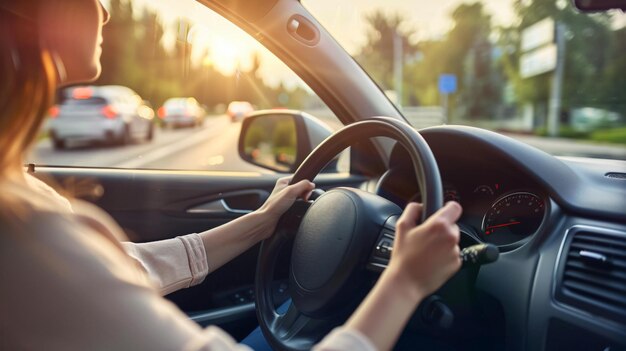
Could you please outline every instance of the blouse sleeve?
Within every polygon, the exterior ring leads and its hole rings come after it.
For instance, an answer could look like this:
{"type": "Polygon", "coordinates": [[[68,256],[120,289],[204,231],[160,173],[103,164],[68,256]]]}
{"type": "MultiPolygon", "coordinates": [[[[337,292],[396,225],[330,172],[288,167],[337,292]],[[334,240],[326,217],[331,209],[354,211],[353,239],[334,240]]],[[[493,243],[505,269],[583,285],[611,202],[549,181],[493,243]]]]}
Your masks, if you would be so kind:
{"type": "Polygon", "coordinates": [[[165,295],[181,289],[200,284],[208,274],[209,269],[206,254],[202,240],[198,234],[191,234],[170,239],[138,244],[124,241],[122,244],[127,253],[144,269],[161,294],[165,295]]]}
{"type": "Polygon", "coordinates": [[[370,340],[366,336],[359,332],[345,327],[337,327],[330,333],[319,343],[313,347],[313,351],[336,351],[349,350],[372,351],[376,351],[376,348],[370,340]]]}

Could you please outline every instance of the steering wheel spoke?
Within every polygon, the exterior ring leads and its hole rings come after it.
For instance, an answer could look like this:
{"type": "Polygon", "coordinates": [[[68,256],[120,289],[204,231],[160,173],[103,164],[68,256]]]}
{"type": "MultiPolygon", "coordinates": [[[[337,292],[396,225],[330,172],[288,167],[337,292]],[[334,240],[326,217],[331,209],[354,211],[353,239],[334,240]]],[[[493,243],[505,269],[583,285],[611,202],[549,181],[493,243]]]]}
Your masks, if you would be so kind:
{"type": "Polygon", "coordinates": [[[286,240],[293,238],[304,216],[314,201],[310,200],[306,201],[299,199],[294,202],[294,203],[283,215],[280,219],[275,235],[279,235],[281,239],[286,240]]]}
{"type": "Polygon", "coordinates": [[[392,254],[395,235],[395,226],[399,216],[391,216],[384,224],[381,230],[378,238],[367,263],[367,270],[379,273],[383,271],[387,267],[392,254]]]}
{"type": "Polygon", "coordinates": [[[339,323],[337,320],[322,320],[309,317],[302,313],[293,302],[290,302],[287,311],[281,314],[275,314],[273,321],[270,325],[273,334],[280,343],[288,344],[292,350],[310,350],[316,341],[320,339],[339,323]]]}
{"type": "Polygon", "coordinates": [[[295,335],[301,331],[312,319],[302,314],[292,302],[290,304],[287,310],[284,314],[279,314],[276,319],[274,328],[277,332],[277,336],[282,339],[287,340],[291,339],[295,335]]]}

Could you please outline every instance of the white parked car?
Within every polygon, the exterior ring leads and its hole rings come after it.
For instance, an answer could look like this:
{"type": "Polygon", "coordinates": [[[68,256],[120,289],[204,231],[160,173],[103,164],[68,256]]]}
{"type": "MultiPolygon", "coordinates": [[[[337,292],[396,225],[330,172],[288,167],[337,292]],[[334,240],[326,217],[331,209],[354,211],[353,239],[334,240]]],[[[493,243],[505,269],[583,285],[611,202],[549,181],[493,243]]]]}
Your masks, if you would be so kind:
{"type": "Polygon", "coordinates": [[[131,89],[123,86],[82,86],[71,88],[66,90],[61,103],[50,109],[49,135],[56,149],[64,149],[69,141],[104,142],[109,143],[127,144],[136,138],[142,138],[150,141],[153,137],[153,121],[154,113],[149,113],[150,107],[145,105],[140,96],[131,89]]]}
{"type": "Polygon", "coordinates": [[[254,111],[254,107],[250,103],[246,101],[232,101],[228,106],[227,110],[227,114],[230,118],[232,122],[236,122],[241,120],[248,115],[254,111]]]}

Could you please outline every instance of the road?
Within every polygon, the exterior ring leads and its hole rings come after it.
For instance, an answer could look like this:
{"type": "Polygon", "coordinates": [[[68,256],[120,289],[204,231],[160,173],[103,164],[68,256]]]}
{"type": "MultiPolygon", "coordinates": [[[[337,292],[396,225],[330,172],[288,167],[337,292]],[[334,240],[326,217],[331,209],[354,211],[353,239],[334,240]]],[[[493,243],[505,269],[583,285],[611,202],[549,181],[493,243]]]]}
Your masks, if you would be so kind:
{"type": "MultiPolygon", "coordinates": [[[[26,162],[44,165],[55,165],[89,167],[99,167],[194,170],[217,171],[249,171],[265,173],[270,172],[245,162],[238,156],[237,145],[241,123],[232,123],[226,115],[218,115],[206,119],[204,126],[200,128],[171,129],[163,130],[158,128],[152,142],[139,141],[127,146],[89,146],[71,145],[67,150],[54,150],[49,140],[41,140],[32,151],[26,162]]],[[[578,155],[594,157],[603,157],[626,160],[626,147],[609,145],[596,145],[564,139],[552,139],[528,136],[509,135],[548,152],[561,155],[578,155]]],[[[322,115],[322,119],[327,119],[322,115]]]]}
{"type": "Polygon", "coordinates": [[[239,156],[237,150],[237,144],[241,123],[232,123],[226,115],[220,115],[207,118],[203,126],[199,128],[163,129],[157,128],[153,141],[135,141],[132,145],[120,146],[96,146],[72,145],[66,150],[54,150],[49,140],[42,140],[35,146],[27,160],[28,163],[71,166],[160,169],[206,170],[215,171],[248,171],[265,172],[264,169],[246,163],[239,156]]]}

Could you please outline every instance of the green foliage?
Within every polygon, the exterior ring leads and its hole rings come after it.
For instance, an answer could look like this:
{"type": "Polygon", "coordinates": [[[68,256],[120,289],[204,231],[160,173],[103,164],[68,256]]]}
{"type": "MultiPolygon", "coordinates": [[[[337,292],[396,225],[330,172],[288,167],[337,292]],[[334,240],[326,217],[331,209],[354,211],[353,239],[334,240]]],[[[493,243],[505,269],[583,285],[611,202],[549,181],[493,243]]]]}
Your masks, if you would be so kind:
{"type": "Polygon", "coordinates": [[[608,15],[598,14],[591,16],[578,13],[570,2],[563,2],[563,7],[559,8],[555,0],[534,0],[525,5],[520,1],[516,6],[516,11],[521,20],[520,24],[503,30],[504,33],[514,33],[518,34],[503,36],[509,40],[501,43],[514,50],[509,50],[506,57],[507,73],[514,84],[519,104],[528,103],[544,103],[548,101],[552,77],[549,73],[525,79],[519,78],[520,38],[521,32],[529,26],[547,17],[553,18],[556,22],[565,25],[566,50],[562,99],[562,109],[566,111],[572,108],[587,106],[597,106],[607,96],[602,87],[608,66],[614,61],[623,61],[619,55],[615,55],[612,48],[613,34],[610,29],[610,23],[608,15]]]}
{"type": "MultiPolygon", "coordinates": [[[[596,130],[591,132],[589,131],[580,131],[567,126],[561,126],[559,130],[559,137],[573,139],[590,140],[602,143],[613,143],[626,145],[626,127],[603,129],[596,130]]],[[[541,136],[546,136],[548,135],[546,127],[536,129],[535,134],[541,136]]]]}
{"type": "Polygon", "coordinates": [[[297,155],[297,136],[295,123],[292,117],[277,115],[267,115],[265,116],[256,118],[249,123],[244,139],[244,152],[252,158],[254,162],[261,165],[268,166],[285,171],[289,170],[294,163],[297,155]]]}
{"type": "MultiPolygon", "coordinates": [[[[559,137],[574,139],[588,139],[591,133],[587,131],[580,131],[567,126],[561,126],[559,129],[559,137]]],[[[535,134],[541,136],[548,136],[548,132],[546,127],[540,127],[535,130],[535,134]]]]}
{"type": "Polygon", "coordinates": [[[296,138],[295,122],[290,118],[288,119],[284,119],[276,122],[272,137],[273,145],[278,148],[285,147],[292,147],[295,151],[295,145],[297,145],[296,138]]]}
{"type": "MultiPolygon", "coordinates": [[[[166,28],[155,13],[146,10],[139,16],[135,14],[131,1],[111,0],[109,5],[111,17],[109,22],[103,29],[102,74],[95,84],[114,84],[127,86],[139,93],[143,98],[148,100],[157,108],[168,98],[189,96],[194,97],[201,103],[211,107],[227,104],[234,100],[248,101],[260,108],[268,108],[281,106],[298,109],[306,103],[309,96],[302,88],[288,89],[283,86],[273,87],[267,86],[257,73],[262,63],[258,54],[253,57],[253,64],[250,70],[237,72],[229,76],[223,74],[211,65],[204,65],[202,61],[194,63],[190,57],[193,49],[191,44],[177,40],[173,47],[165,47],[164,38],[166,31],[174,31],[178,28],[166,28]],[[280,96],[284,103],[278,103],[280,96]]],[[[205,52],[203,56],[207,57],[210,52],[205,52]]]]}
{"type": "Polygon", "coordinates": [[[620,113],[623,118],[626,118],[626,27],[622,27],[621,29],[614,31],[609,46],[610,54],[603,71],[598,80],[598,93],[593,104],[603,108],[610,109],[620,113]]]}
{"type": "Polygon", "coordinates": [[[410,38],[414,31],[404,29],[406,21],[402,15],[398,14],[387,15],[382,11],[376,11],[366,16],[366,20],[369,26],[369,28],[366,34],[367,42],[356,56],[357,60],[383,89],[390,89],[394,86],[393,77],[394,45],[394,36],[398,36],[402,45],[403,59],[405,60],[416,52],[416,47],[411,43],[410,38]]]}
{"type": "Polygon", "coordinates": [[[566,50],[561,108],[562,135],[579,138],[591,137],[591,130],[581,131],[568,127],[568,117],[574,108],[591,107],[617,112],[626,118],[626,28],[612,31],[610,17],[606,14],[587,15],[577,12],[569,1],[558,2],[554,0],[515,1],[515,10],[520,20],[504,28],[493,27],[490,19],[481,2],[462,3],[451,13],[452,27],[441,39],[412,42],[410,38],[413,32],[400,30],[406,27],[406,19],[399,15],[386,15],[381,10],[365,18],[369,26],[367,40],[357,57],[358,61],[385,90],[392,87],[393,58],[392,33],[399,32],[410,54],[404,58],[404,104],[439,105],[441,100],[437,84],[439,76],[444,73],[457,75],[458,91],[448,97],[452,115],[463,119],[498,118],[505,119],[520,113],[522,105],[529,104],[535,105],[536,121],[540,128],[547,111],[553,74],[547,73],[525,79],[520,77],[519,70],[521,33],[526,28],[547,17],[565,25],[566,50]]]}
{"type": "Polygon", "coordinates": [[[606,142],[622,144],[626,145],[626,126],[621,128],[616,128],[596,131],[591,134],[591,140],[602,142],[606,142]]]}
{"type": "Polygon", "coordinates": [[[456,75],[460,82],[458,95],[457,114],[471,118],[475,118],[492,115],[494,107],[499,104],[501,99],[500,92],[502,88],[499,83],[501,79],[501,74],[492,60],[493,45],[489,39],[491,31],[491,19],[485,12],[483,6],[480,2],[468,4],[461,4],[451,13],[455,24],[443,44],[445,49],[442,53],[446,59],[446,70],[456,75]]]}
{"type": "Polygon", "coordinates": [[[457,76],[458,91],[450,97],[451,106],[460,114],[472,117],[490,115],[493,108],[500,100],[501,78],[493,68],[494,64],[492,60],[492,45],[488,37],[491,32],[490,20],[481,3],[461,4],[451,14],[454,25],[450,32],[441,40],[411,43],[410,38],[412,31],[401,31],[405,19],[399,15],[386,16],[381,10],[365,18],[369,24],[368,39],[356,59],[384,89],[392,88],[393,52],[393,32],[399,32],[405,49],[404,85],[409,89],[402,101],[412,104],[435,105],[439,104],[438,79],[441,74],[453,74],[457,76]]]}
{"type": "Polygon", "coordinates": [[[246,153],[251,153],[254,149],[258,148],[260,144],[268,139],[267,134],[267,130],[260,125],[260,123],[253,123],[247,130],[244,141],[244,148],[246,153]]]}

